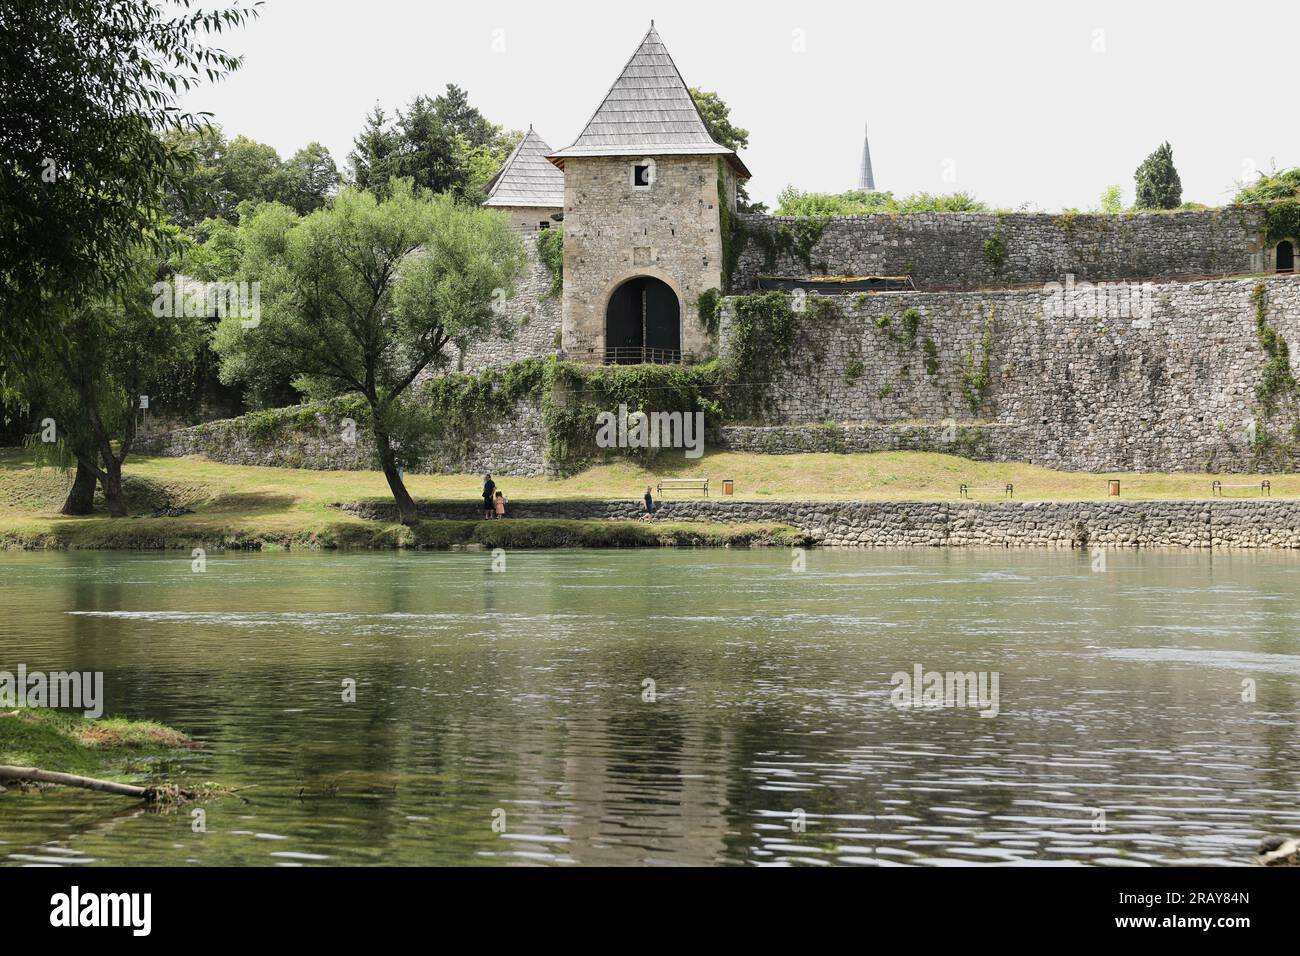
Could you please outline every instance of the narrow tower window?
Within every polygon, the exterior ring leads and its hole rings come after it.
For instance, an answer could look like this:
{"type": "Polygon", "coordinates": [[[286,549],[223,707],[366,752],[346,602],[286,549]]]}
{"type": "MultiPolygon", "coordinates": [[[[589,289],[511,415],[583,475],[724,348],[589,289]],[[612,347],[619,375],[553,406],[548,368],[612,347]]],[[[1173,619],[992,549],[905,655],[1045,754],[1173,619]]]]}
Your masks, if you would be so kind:
{"type": "Polygon", "coordinates": [[[632,165],[632,185],[635,190],[648,190],[652,187],[655,177],[655,162],[651,159],[645,159],[632,165]]]}

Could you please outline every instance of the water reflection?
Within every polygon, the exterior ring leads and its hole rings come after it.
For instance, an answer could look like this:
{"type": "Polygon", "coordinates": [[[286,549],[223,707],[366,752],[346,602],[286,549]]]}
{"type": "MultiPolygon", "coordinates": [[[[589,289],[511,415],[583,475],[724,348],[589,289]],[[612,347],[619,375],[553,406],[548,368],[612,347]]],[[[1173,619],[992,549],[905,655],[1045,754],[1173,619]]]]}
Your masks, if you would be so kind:
{"type": "Polygon", "coordinates": [[[1105,574],[1093,574],[1087,555],[1044,552],[814,552],[800,575],[781,551],[511,553],[506,574],[490,572],[491,555],[217,555],[196,575],[185,555],[54,554],[0,556],[7,619],[0,626],[0,667],[104,670],[110,711],[173,723],[207,744],[181,768],[188,776],[257,788],[208,807],[208,834],[191,833],[189,816],[142,813],[98,794],[0,795],[0,859],[11,864],[178,863],[290,865],[388,863],[1095,864],[1244,863],[1261,833],[1300,831],[1295,720],[1300,660],[1300,561],[1289,555],[1110,554],[1105,574]],[[972,710],[895,709],[889,676],[916,664],[938,671],[997,671],[1001,678],[1000,716],[989,721],[972,710]],[[343,702],[346,680],[356,681],[357,703],[343,702]],[[1243,700],[1243,680],[1254,681],[1255,702],[1243,700]]]}

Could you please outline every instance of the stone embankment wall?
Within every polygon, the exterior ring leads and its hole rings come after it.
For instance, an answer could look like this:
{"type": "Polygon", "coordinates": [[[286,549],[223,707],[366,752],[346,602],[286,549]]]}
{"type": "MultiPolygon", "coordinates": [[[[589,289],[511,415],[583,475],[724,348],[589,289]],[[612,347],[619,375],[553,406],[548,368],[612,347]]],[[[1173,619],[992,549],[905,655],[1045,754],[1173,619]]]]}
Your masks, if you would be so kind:
{"type": "Polygon", "coordinates": [[[973,289],[1062,280],[1067,273],[1087,281],[1249,273],[1263,270],[1263,211],[1256,207],[1229,207],[1222,209],[1168,213],[1078,214],[1014,213],[876,214],[834,218],[810,229],[807,221],[791,217],[743,216],[732,290],[747,291],[757,287],[757,276],[910,276],[919,289],[973,289]]]}
{"type": "MultiPolygon", "coordinates": [[[[738,523],[781,522],[806,532],[822,545],[854,547],[1155,548],[1300,549],[1300,501],[1257,499],[1221,500],[1045,503],[1031,502],[759,502],[724,500],[663,501],[656,520],[738,523]]],[[[635,519],[639,514],[639,501],[513,501],[509,509],[512,518],[587,519],[635,519]]],[[[427,519],[470,519],[479,516],[478,501],[467,494],[465,501],[421,503],[420,514],[427,519]]],[[[394,507],[387,502],[360,502],[343,506],[346,511],[369,519],[396,520],[394,507]]]]}
{"type": "MultiPolygon", "coordinates": [[[[807,451],[870,451],[895,448],[943,451],[980,459],[1019,461],[1079,471],[1240,471],[1287,466],[1285,461],[1260,462],[1256,441],[1265,434],[1293,443],[1297,430],[1295,399],[1279,394],[1276,411],[1267,416],[1256,394],[1269,361],[1257,325],[1257,288],[1263,283],[1265,323],[1290,345],[1290,365],[1300,376],[1300,276],[1274,278],[987,292],[862,294],[808,299],[803,312],[794,314],[796,345],[778,366],[753,428],[727,426],[723,435],[732,449],[776,453],[807,451]]],[[[721,317],[720,350],[726,361],[737,316],[734,299],[727,299],[721,317]]]]}
{"type": "MultiPolygon", "coordinates": [[[[300,406],[271,413],[278,424],[253,416],[212,422],[141,440],[137,445],[138,452],[169,457],[200,455],[229,464],[325,470],[368,470],[377,468],[372,436],[364,423],[349,429],[345,414],[316,406],[300,406]]],[[[524,398],[496,416],[479,424],[472,435],[450,436],[430,455],[412,470],[423,473],[460,474],[494,473],[533,477],[544,473],[545,446],[540,401],[524,398]]]]}

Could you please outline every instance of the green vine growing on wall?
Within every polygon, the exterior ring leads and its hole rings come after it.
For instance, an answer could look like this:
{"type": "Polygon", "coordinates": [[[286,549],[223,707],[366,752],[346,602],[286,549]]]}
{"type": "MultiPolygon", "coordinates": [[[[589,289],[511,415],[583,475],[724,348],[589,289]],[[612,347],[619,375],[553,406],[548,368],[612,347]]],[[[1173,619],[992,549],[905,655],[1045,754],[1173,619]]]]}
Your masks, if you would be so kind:
{"type": "Polygon", "coordinates": [[[721,291],[717,289],[709,289],[699,295],[697,304],[699,319],[703,327],[711,336],[717,334],[719,327],[722,299],[721,291]]]}
{"type": "Polygon", "coordinates": [[[908,308],[902,314],[902,342],[908,350],[914,350],[917,344],[920,325],[922,318],[922,314],[918,308],[908,308]]]}
{"type": "Polygon", "coordinates": [[[1272,415],[1283,398],[1300,393],[1300,389],[1291,368],[1287,341],[1268,323],[1268,292],[1266,283],[1261,281],[1256,284],[1252,292],[1257,338],[1267,358],[1260,380],[1256,387],[1256,397],[1266,417],[1272,415]]]}
{"type": "Polygon", "coordinates": [[[960,387],[972,413],[978,413],[984,402],[992,382],[991,368],[994,310],[990,308],[985,324],[985,328],[981,343],[980,353],[978,359],[974,353],[967,356],[960,371],[960,387]]]}
{"type": "Polygon", "coordinates": [[[552,282],[541,298],[551,298],[561,293],[563,286],[563,260],[564,234],[562,228],[548,228],[539,234],[537,240],[537,250],[539,257],[551,272],[552,282]]]}
{"type": "Polygon", "coordinates": [[[459,442],[462,452],[472,447],[473,438],[485,422],[500,422],[504,417],[513,415],[516,403],[521,399],[538,397],[545,383],[546,359],[530,358],[506,366],[473,373],[454,373],[437,376],[422,385],[416,397],[429,410],[431,427],[443,442],[453,438],[459,442]]]}
{"type": "MultiPolygon", "coordinates": [[[[542,410],[549,462],[560,470],[573,469],[603,452],[595,447],[597,416],[602,412],[618,413],[619,405],[627,405],[627,411],[704,413],[707,426],[716,427],[721,417],[721,408],[713,396],[720,379],[717,361],[694,366],[662,365],[592,366],[552,359],[545,364],[542,410]]],[[[648,458],[662,452],[657,448],[609,450],[609,454],[648,458]]]]}
{"type": "Polygon", "coordinates": [[[1300,200],[1280,200],[1266,206],[1264,220],[1266,244],[1273,245],[1285,239],[1300,240],[1300,200]]]}
{"type": "Polygon", "coordinates": [[[983,255],[990,268],[996,273],[1001,271],[1006,262],[1006,244],[1001,232],[1000,223],[998,229],[983,243],[983,255]]]}
{"type": "Polygon", "coordinates": [[[940,366],[937,345],[931,337],[926,336],[922,342],[924,357],[924,369],[926,374],[932,378],[938,374],[940,366]]]}

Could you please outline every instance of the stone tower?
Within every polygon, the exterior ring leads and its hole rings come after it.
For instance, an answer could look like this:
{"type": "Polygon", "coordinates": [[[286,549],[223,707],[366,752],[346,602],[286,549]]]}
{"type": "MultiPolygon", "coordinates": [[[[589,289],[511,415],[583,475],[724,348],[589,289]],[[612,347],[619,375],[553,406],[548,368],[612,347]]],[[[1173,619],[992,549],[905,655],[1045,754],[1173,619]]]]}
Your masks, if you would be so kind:
{"type": "Polygon", "coordinates": [[[710,354],[714,345],[699,316],[699,295],[722,284],[723,248],[721,227],[723,203],[734,212],[737,180],[750,175],[734,151],[713,142],[683,80],[653,24],[577,140],[548,158],[564,172],[564,276],[562,310],[562,350],[572,359],[621,364],[692,361],[710,354]]]}

